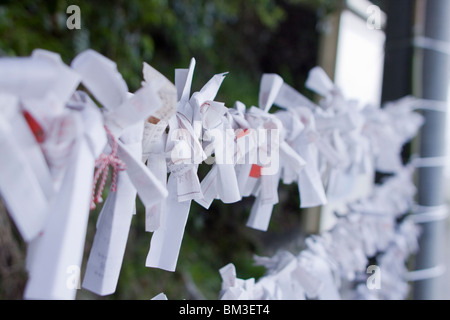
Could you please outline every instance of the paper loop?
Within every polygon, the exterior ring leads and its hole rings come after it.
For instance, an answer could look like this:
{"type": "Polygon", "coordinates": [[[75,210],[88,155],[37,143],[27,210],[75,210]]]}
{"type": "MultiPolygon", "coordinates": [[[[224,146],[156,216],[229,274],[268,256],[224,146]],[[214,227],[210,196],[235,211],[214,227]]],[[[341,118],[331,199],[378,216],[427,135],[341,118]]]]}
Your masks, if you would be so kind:
{"type": "Polygon", "coordinates": [[[417,36],[415,37],[414,37],[412,42],[415,47],[429,50],[441,53],[446,55],[450,55],[450,43],[448,42],[430,38],[428,37],[421,36],[417,36]]]}
{"type": "Polygon", "coordinates": [[[406,281],[413,282],[430,279],[439,277],[445,274],[446,272],[446,266],[444,265],[438,265],[436,266],[424,269],[416,270],[406,273],[404,277],[406,281]]]}
{"type": "Polygon", "coordinates": [[[450,161],[449,157],[445,156],[441,156],[443,157],[427,157],[423,158],[419,157],[415,157],[411,160],[411,164],[417,168],[430,167],[445,167],[449,165],[450,161]]]}
{"type": "Polygon", "coordinates": [[[447,219],[449,212],[448,205],[434,206],[424,206],[415,204],[413,207],[413,213],[407,217],[413,221],[413,222],[422,224],[423,223],[427,223],[437,221],[441,221],[447,219]]]}

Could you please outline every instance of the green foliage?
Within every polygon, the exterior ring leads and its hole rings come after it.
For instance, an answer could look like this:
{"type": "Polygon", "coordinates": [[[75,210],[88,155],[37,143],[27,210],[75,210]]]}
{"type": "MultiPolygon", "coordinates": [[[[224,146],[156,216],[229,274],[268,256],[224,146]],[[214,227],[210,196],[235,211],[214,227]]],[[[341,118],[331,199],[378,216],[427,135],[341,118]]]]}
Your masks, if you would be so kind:
{"type": "MultiPolygon", "coordinates": [[[[196,74],[199,78],[197,83],[202,83],[214,73],[221,71],[229,71],[254,83],[265,70],[264,59],[270,44],[278,38],[287,36],[279,33],[280,27],[291,18],[298,20],[308,16],[314,16],[314,11],[305,8],[332,7],[333,1],[319,0],[288,0],[284,1],[266,0],[217,0],[213,1],[199,0],[171,0],[87,1],[87,0],[68,2],[61,0],[25,0],[21,1],[4,1],[0,3],[0,55],[17,56],[28,56],[36,47],[59,52],[66,63],[70,63],[76,54],[88,48],[96,50],[115,61],[128,84],[132,92],[140,86],[142,65],[143,60],[151,64],[172,79],[175,67],[187,67],[191,57],[195,57],[199,62],[196,74]],[[81,30],[69,30],[66,26],[66,7],[72,4],[79,5],[81,12],[81,30]],[[288,11],[300,8],[302,16],[293,17],[288,11]]],[[[308,31],[300,30],[305,34],[314,34],[314,29],[308,31]]],[[[254,87],[248,95],[255,95],[254,87]]],[[[290,50],[286,47],[280,50],[290,50]]]]}

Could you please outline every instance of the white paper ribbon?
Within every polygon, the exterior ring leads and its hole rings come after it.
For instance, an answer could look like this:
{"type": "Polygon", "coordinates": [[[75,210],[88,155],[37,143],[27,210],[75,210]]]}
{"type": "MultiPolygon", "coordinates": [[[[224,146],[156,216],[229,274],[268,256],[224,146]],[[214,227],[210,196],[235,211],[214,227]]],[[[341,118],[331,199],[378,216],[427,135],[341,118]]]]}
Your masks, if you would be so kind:
{"type": "Polygon", "coordinates": [[[84,247],[91,195],[92,177],[94,169],[94,162],[98,155],[94,153],[100,149],[97,144],[106,142],[104,134],[97,137],[84,133],[97,127],[85,127],[86,122],[92,125],[96,120],[101,124],[102,120],[98,109],[89,104],[80,112],[71,110],[73,125],[77,132],[62,182],[55,199],[51,204],[48,220],[42,234],[30,244],[30,253],[27,258],[27,268],[29,272],[29,280],[25,289],[24,298],[29,299],[74,299],[78,287],[79,275],[84,247]],[[83,119],[88,120],[84,123],[83,119]]]}

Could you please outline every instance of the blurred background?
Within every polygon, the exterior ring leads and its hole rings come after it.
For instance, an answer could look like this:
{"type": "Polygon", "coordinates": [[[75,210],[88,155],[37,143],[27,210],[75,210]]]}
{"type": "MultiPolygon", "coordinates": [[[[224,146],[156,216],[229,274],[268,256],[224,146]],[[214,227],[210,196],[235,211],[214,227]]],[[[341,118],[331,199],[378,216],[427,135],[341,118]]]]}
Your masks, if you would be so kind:
{"type": "MultiPolygon", "coordinates": [[[[448,0],[398,0],[392,1],[340,0],[136,0],[92,1],[23,0],[19,1],[0,1],[0,56],[27,56],[37,47],[57,52],[67,64],[79,53],[88,48],[94,49],[114,61],[132,93],[140,87],[142,79],[142,62],[147,62],[174,82],[174,68],[187,68],[192,56],[197,60],[192,91],[198,91],[213,74],[229,71],[216,100],[226,102],[229,108],[238,100],[249,106],[257,104],[260,79],[263,73],[278,73],[286,82],[311,99],[317,98],[304,87],[309,70],[320,64],[348,98],[357,99],[364,103],[378,104],[410,95],[437,100],[447,100],[449,80],[441,81],[448,87],[428,96],[424,83],[435,83],[436,76],[422,73],[423,65],[427,63],[426,50],[436,51],[434,45],[418,45],[413,40],[420,31],[424,37],[438,37],[442,46],[438,59],[442,70],[448,74],[447,61],[446,33],[427,35],[430,12],[450,13],[448,0]],[[66,25],[68,17],[67,6],[77,4],[81,12],[81,28],[69,30],[66,25]]],[[[228,205],[215,201],[208,212],[193,201],[176,271],[172,273],[144,267],[152,233],[144,232],[144,214],[142,205],[138,201],[116,293],[106,297],[99,297],[83,289],[78,290],[77,299],[150,299],[162,291],[171,299],[217,299],[222,284],[218,269],[231,262],[235,263],[239,278],[257,278],[264,274],[264,268],[253,265],[253,255],[272,256],[280,247],[297,252],[302,248],[305,236],[325,230],[333,224],[332,208],[300,210],[297,185],[279,185],[280,202],[274,210],[268,232],[255,231],[245,226],[253,200],[248,198],[236,204],[228,205]]],[[[21,299],[27,277],[24,267],[26,248],[2,205],[0,209],[0,299],[21,299]]],[[[427,256],[419,257],[418,269],[429,269],[447,261],[443,246],[446,240],[446,220],[440,220],[427,231],[438,238],[425,243],[423,248],[434,248],[427,256]]],[[[449,298],[445,273],[441,271],[432,283],[425,279],[419,292],[428,292],[426,296],[412,295],[411,298],[449,298]]],[[[438,140],[438,148],[430,151],[435,158],[444,152],[446,119],[440,112],[426,141],[438,140]]],[[[422,199],[428,207],[440,205],[446,196],[442,188],[450,176],[443,171],[426,184],[436,186],[437,199],[427,200],[426,195],[422,199]]],[[[91,212],[86,242],[84,268],[94,235],[98,209],[91,212]]],[[[416,152],[424,156],[423,142],[405,146],[404,159],[416,152]]],[[[436,67],[430,61],[426,70],[436,67]]]]}

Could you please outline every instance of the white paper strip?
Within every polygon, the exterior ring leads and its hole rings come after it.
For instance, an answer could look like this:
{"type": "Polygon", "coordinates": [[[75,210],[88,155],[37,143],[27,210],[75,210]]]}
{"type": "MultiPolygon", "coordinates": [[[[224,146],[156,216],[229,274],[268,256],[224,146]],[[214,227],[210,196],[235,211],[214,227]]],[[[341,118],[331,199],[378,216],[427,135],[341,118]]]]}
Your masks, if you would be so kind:
{"type": "Polygon", "coordinates": [[[49,218],[42,235],[34,240],[32,260],[28,265],[29,271],[29,277],[24,294],[24,299],[74,299],[78,285],[90,204],[91,196],[92,176],[94,169],[94,158],[85,140],[79,140],[74,149],[74,153],[64,178],[61,188],[50,209],[49,218]]]}
{"type": "Polygon", "coordinates": [[[99,295],[107,295],[115,292],[122,264],[129,232],[133,215],[136,194],[136,190],[125,172],[119,172],[117,179],[117,192],[110,192],[104,204],[97,223],[97,228],[87,264],[82,286],[87,289],[99,295]]]}
{"type": "Polygon", "coordinates": [[[158,268],[173,272],[175,271],[182,240],[189,212],[191,201],[178,202],[178,199],[176,189],[177,178],[171,175],[168,181],[168,185],[169,195],[166,204],[166,213],[161,225],[154,233],[152,237],[149,251],[146,262],[146,266],[158,268]]]}
{"type": "Polygon", "coordinates": [[[0,172],[0,193],[5,202],[6,207],[21,235],[27,242],[36,237],[43,229],[47,220],[49,204],[39,182],[38,177],[34,172],[25,155],[21,146],[12,135],[12,130],[2,117],[0,117],[0,146],[2,151],[0,154],[0,165],[2,169],[0,172]],[[27,201],[23,201],[24,197],[26,197],[27,201]]]}

